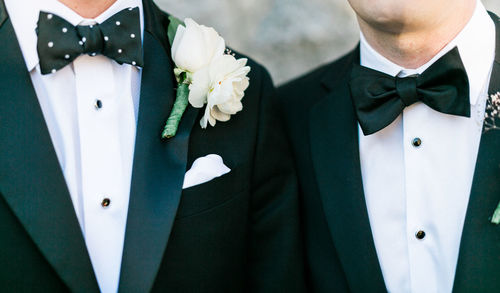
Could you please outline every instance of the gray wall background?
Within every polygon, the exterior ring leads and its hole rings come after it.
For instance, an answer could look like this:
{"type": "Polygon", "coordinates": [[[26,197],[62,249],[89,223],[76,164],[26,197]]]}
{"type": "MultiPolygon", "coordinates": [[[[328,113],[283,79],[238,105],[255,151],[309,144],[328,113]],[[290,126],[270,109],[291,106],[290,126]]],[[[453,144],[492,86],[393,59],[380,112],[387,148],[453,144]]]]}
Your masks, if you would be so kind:
{"type": "MultiPolygon", "coordinates": [[[[201,24],[214,27],[225,39],[228,46],[248,55],[265,65],[271,73],[276,84],[280,84],[290,79],[298,76],[326,62],[333,60],[352,49],[359,40],[359,35],[355,16],[346,0],[170,0],[154,0],[162,9],[182,19],[189,17],[201,24]]],[[[500,0],[482,0],[486,8],[498,14],[500,13],[500,0]]]]}

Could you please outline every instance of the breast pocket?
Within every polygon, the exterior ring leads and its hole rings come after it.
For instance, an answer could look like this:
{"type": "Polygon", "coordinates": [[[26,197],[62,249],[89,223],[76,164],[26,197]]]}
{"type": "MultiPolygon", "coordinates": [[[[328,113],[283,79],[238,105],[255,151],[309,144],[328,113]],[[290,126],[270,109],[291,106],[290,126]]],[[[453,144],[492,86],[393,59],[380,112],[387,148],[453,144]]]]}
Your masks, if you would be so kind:
{"type": "Polygon", "coordinates": [[[177,217],[178,219],[194,215],[217,207],[223,204],[242,192],[248,189],[250,185],[250,175],[249,168],[245,165],[236,167],[228,173],[205,183],[188,188],[183,190],[179,207],[177,213],[177,217]]]}

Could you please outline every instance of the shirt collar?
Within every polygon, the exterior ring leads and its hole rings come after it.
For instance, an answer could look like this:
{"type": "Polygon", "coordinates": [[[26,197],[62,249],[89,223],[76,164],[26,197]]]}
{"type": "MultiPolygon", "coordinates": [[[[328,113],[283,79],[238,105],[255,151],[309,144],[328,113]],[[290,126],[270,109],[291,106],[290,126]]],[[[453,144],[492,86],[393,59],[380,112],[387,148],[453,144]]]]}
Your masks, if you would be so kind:
{"type": "Polygon", "coordinates": [[[495,26],[493,21],[480,1],[478,1],[472,17],[461,32],[435,56],[427,63],[416,69],[406,69],[392,62],[377,52],[370,45],[362,33],[360,36],[360,57],[361,65],[384,73],[393,76],[407,76],[425,71],[429,67],[437,60],[455,47],[458,47],[461,58],[468,76],[470,89],[470,103],[475,106],[488,80],[495,55],[495,26]]]}
{"type": "Polygon", "coordinates": [[[118,0],[110,7],[100,15],[93,19],[87,19],[81,16],[57,0],[5,0],[5,5],[16,34],[22,52],[27,66],[28,71],[32,71],[39,63],[39,59],[37,49],[37,36],[35,31],[37,24],[40,11],[50,12],[63,18],[74,25],[89,25],[95,23],[101,23],[116,13],[126,8],[133,7],[139,7],[141,20],[140,20],[142,32],[144,25],[142,0],[118,0]]]}

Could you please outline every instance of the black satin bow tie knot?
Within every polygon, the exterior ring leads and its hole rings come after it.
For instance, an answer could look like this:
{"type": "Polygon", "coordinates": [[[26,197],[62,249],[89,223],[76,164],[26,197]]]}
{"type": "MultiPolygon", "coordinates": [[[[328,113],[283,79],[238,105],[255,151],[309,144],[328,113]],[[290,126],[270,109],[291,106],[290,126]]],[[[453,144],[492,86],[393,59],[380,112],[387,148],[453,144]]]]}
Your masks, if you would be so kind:
{"type": "Polygon", "coordinates": [[[466,117],[470,117],[470,103],[468,78],[457,48],[455,48],[442,57],[421,74],[401,78],[388,75],[359,65],[359,62],[354,65],[351,76],[350,88],[355,107],[358,120],[365,135],[373,134],[391,124],[402,112],[404,108],[421,101],[431,108],[442,113],[466,117]]]}
{"type": "Polygon", "coordinates": [[[97,24],[85,26],[74,26],[64,19],[54,14],[44,12],[40,12],[37,29],[38,38],[37,49],[40,61],[41,74],[46,74],[53,73],[69,64],[80,55],[85,54],[92,56],[102,54],[114,60],[120,64],[128,64],[143,67],[143,59],[139,7],[125,9],[112,16],[101,24],[97,24]]]}

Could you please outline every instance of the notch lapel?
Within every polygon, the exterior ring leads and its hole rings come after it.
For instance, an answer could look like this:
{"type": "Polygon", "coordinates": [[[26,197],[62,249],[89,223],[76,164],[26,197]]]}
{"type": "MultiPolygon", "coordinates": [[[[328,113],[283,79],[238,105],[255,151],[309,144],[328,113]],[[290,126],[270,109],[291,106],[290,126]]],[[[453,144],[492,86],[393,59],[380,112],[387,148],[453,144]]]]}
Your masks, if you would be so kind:
{"type": "MultiPolygon", "coordinates": [[[[462,238],[453,292],[500,292],[500,226],[493,224],[489,221],[500,201],[500,129],[493,129],[482,134],[472,188],[462,238]]],[[[496,27],[497,36],[496,41],[497,46],[489,90],[490,95],[500,92],[500,24],[497,16],[492,14],[496,27]]]]}
{"type": "Polygon", "coordinates": [[[177,135],[173,139],[161,140],[161,132],[172,107],[175,97],[174,88],[175,82],[166,33],[168,22],[167,18],[150,0],[144,0],[144,7],[146,27],[144,37],[144,59],[145,63],[142,74],[141,94],[130,199],[119,292],[147,292],[151,291],[165,251],[180,200],[187,161],[189,137],[198,113],[197,109],[189,107],[182,118],[177,135]]]}
{"type": "Polygon", "coordinates": [[[45,257],[71,291],[76,292],[99,292],[98,287],[66,183],[61,169],[36,95],[12,26],[1,1],[0,6],[0,39],[3,43],[0,47],[0,162],[0,193],[45,257]]]}
{"type": "Polygon", "coordinates": [[[323,83],[328,89],[328,95],[311,109],[310,116],[311,149],[313,163],[318,185],[331,235],[346,274],[350,289],[354,292],[386,292],[386,289],[375,248],[368,216],[361,175],[358,139],[358,126],[348,87],[350,73],[355,57],[359,50],[355,50],[343,68],[336,68],[328,73],[323,83]]]}

